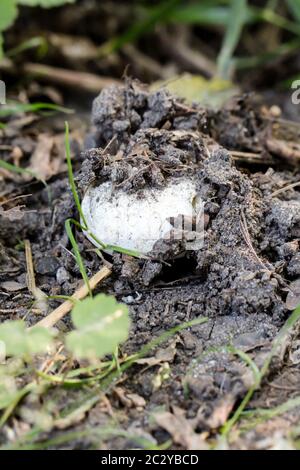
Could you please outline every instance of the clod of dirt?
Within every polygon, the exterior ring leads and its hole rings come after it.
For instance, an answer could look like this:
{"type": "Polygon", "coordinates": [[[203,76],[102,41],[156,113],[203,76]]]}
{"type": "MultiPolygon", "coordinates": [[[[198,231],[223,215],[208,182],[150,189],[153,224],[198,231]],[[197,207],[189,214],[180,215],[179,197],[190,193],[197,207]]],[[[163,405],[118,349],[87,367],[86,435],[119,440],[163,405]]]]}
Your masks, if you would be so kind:
{"type": "MultiPolygon", "coordinates": [[[[295,247],[299,238],[300,194],[293,188],[277,197],[271,197],[278,184],[296,177],[292,172],[278,172],[252,173],[237,167],[228,150],[266,152],[266,124],[255,107],[251,108],[251,100],[241,98],[219,113],[209,111],[196,104],[189,106],[162,90],[151,93],[134,82],[123,86],[106,88],[94,101],[92,119],[95,127],[94,140],[95,148],[86,151],[81,171],[77,175],[78,185],[83,193],[88,191],[84,204],[92,200],[96,201],[98,188],[106,189],[97,203],[111,204],[123,197],[141,204],[147,194],[158,197],[175,180],[180,184],[187,181],[193,182],[198,198],[204,203],[204,240],[202,245],[189,250],[182,240],[162,238],[155,243],[151,252],[156,261],[134,262],[129,265],[127,261],[115,256],[115,272],[119,273],[115,294],[129,301],[135,329],[144,335],[146,330],[165,329],[201,314],[210,315],[271,314],[276,322],[280,322],[287,312],[286,299],[289,275],[292,281],[299,275],[295,247]],[[108,201],[111,192],[113,197],[108,201]]],[[[99,233],[109,244],[116,241],[108,236],[111,223],[107,213],[95,211],[98,217],[97,226],[103,225],[99,233]]],[[[144,248],[132,241],[119,239],[118,244],[124,243],[132,247],[144,248]]],[[[122,214],[121,225],[128,221],[128,212],[122,214]]],[[[96,222],[91,220],[92,232],[96,222]]],[[[178,200],[182,204],[185,197],[178,200]]]]}

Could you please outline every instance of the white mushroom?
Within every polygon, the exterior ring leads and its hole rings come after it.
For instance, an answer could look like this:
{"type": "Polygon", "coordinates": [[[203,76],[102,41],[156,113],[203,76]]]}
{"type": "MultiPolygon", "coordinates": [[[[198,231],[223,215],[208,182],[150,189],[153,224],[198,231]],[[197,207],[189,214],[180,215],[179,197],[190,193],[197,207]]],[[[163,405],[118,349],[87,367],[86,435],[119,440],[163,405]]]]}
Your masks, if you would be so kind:
{"type": "MultiPolygon", "coordinates": [[[[138,251],[145,254],[150,251],[157,240],[169,237],[173,227],[168,219],[184,215],[184,230],[191,233],[194,229],[192,225],[192,218],[197,219],[197,232],[201,232],[202,224],[202,204],[195,204],[197,193],[194,180],[184,177],[179,179],[171,179],[163,189],[153,187],[144,189],[135,193],[128,193],[120,189],[114,189],[113,184],[109,181],[88,189],[82,201],[82,208],[89,230],[98,239],[107,244],[117,245],[127,249],[138,251]]],[[[197,249],[202,241],[201,237],[192,243],[190,249],[197,249]]],[[[182,236],[182,230],[177,230],[178,236],[182,236]]],[[[95,240],[87,234],[88,238],[95,244],[95,240]]]]}

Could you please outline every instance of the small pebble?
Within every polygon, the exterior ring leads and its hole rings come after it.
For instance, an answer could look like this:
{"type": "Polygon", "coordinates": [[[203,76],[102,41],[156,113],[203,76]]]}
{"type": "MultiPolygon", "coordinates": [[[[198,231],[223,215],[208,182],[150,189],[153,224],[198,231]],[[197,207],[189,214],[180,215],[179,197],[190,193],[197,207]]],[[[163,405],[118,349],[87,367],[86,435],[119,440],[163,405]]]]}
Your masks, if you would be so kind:
{"type": "Polygon", "coordinates": [[[62,284],[70,279],[70,277],[68,271],[63,267],[59,267],[56,273],[56,279],[58,283],[58,284],[62,285],[62,284]]]}
{"type": "Polygon", "coordinates": [[[44,275],[45,274],[51,275],[55,275],[57,270],[59,269],[60,265],[59,261],[54,257],[43,257],[37,261],[35,268],[36,273],[44,275]]]}

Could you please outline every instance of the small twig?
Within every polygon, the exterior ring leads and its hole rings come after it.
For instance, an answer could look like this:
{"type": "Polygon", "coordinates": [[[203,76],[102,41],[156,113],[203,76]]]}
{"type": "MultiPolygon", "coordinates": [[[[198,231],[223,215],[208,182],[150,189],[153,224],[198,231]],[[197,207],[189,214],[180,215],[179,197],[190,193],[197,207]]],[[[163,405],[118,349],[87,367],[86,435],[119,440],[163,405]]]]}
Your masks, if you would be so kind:
{"type": "Polygon", "coordinates": [[[14,308],[12,309],[0,309],[0,314],[15,314],[23,309],[21,308],[14,308]]]}
{"type": "Polygon", "coordinates": [[[269,272],[271,272],[270,270],[263,262],[259,257],[256,252],[253,246],[249,232],[244,212],[242,210],[241,212],[240,225],[244,239],[248,247],[254,256],[256,260],[263,268],[269,272]]]}
{"type": "Polygon", "coordinates": [[[274,268],[270,262],[271,268],[271,269],[268,268],[259,257],[256,252],[253,246],[248,228],[247,223],[243,210],[241,211],[240,224],[241,230],[245,241],[250,250],[259,264],[269,273],[283,286],[290,291],[291,291],[290,287],[284,279],[277,273],[276,272],[274,268]]]}
{"type": "MultiPolygon", "coordinates": [[[[72,300],[66,301],[53,311],[46,317],[39,321],[36,325],[45,327],[49,328],[53,326],[60,320],[68,313],[72,310],[74,304],[72,300]]],[[[89,287],[92,292],[95,288],[100,282],[111,274],[111,270],[105,266],[93,276],[89,280],[89,287]]],[[[85,284],[78,288],[72,296],[71,299],[75,300],[81,300],[87,296],[89,292],[88,286],[85,284]]]]}
{"type": "Polygon", "coordinates": [[[105,87],[114,84],[120,84],[120,81],[107,77],[101,77],[97,75],[89,73],[54,67],[42,64],[32,63],[25,63],[23,69],[23,71],[28,74],[37,76],[39,79],[43,79],[50,82],[65,86],[84,90],[93,93],[98,93],[105,87]]]}
{"type": "Polygon", "coordinates": [[[51,368],[54,363],[57,359],[64,348],[64,346],[62,343],[58,348],[54,355],[50,358],[49,358],[41,365],[40,370],[42,372],[47,374],[51,368]]]}
{"type": "Polygon", "coordinates": [[[135,63],[139,68],[147,72],[149,72],[154,76],[160,78],[168,78],[169,74],[168,69],[164,67],[158,62],[149,56],[145,54],[133,45],[135,44],[127,43],[122,48],[123,52],[127,55],[131,63],[135,63]]]}
{"type": "Polygon", "coordinates": [[[59,246],[68,254],[76,260],[76,258],[74,254],[64,246],[63,247],[62,243],[59,243],[59,246]]]}
{"type": "Polygon", "coordinates": [[[193,50],[189,45],[189,37],[187,37],[188,29],[186,28],[177,29],[176,33],[171,35],[172,34],[167,33],[165,29],[162,29],[158,32],[162,48],[168,51],[168,55],[175,59],[176,63],[180,62],[184,69],[188,69],[200,73],[209,78],[213,77],[216,73],[217,69],[215,62],[202,53],[198,50],[193,50]]]}
{"type": "Polygon", "coordinates": [[[24,195],[20,195],[6,199],[0,202],[0,206],[2,206],[15,201],[19,199],[22,199],[32,196],[32,194],[26,194],[24,195]]]}
{"type": "Polygon", "coordinates": [[[300,147],[298,143],[281,140],[273,138],[267,139],[265,144],[268,150],[272,153],[282,158],[292,165],[297,165],[300,161],[300,147]]]}
{"type": "Polygon", "coordinates": [[[274,383],[268,382],[268,385],[273,388],[280,390],[291,391],[289,392],[294,392],[298,391],[298,388],[296,387],[279,385],[274,383]]]}
{"type": "Polygon", "coordinates": [[[25,240],[24,244],[25,246],[25,251],[27,271],[26,280],[27,278],[27,286],[29,291],[33,296],[35,300],[34,305],[38,307],[38,311],[46,313],[47,311],[47,306],[46,299],[47,297],[43,291],[36,286],[35,276],[33,263],[31,246],[29,240],[25,240]]]}
{"type": "MultiPolygon", "coordinates": [[[[21,69],[25,75],[33,75],[42,80],[64,86],[84,90],[91,93],[98,93],[106,86],[114,84],[120,84],[122,81],[107,77],[101,77],[98,75],[92,73],[80,72],[76,70],[59,68],[60,67],[53,67],[50,65],[26,62],[21,69]]],[[[7,59],[0,61],[0,69],[16,75],[21,71],[15,67],[13,61],[7,59]]]]}
{"type": "Polygon", "coordinates": [[[264,156],[260,153],[244,152],[240,151],[230,150],[229,152],[232,157],[235,161],[237,161],[256,164],[267,165],[274,163],[274,159],[270,156],[264,156]]]}
{"type": "Polygon", "coordinates": [[[275,191],[271,194],[271,198],[272,197],[278,196],[277,195],[289,190],[289,189],[293,189],[295,187],[300,186],[300,182],[294,182],[296,183],[289,184],[275,191]]]}
{"type": "Polygon", "coordinates": [[[28,290],[35,296],[36,292],[36,286],[34,270],[33,264],[32,253],[30,242],[29,240],[25,240],[24,244],[25,246],[26,265],[27,267],[27,275],[26,277],[28,290]]]}
{"type": "Polygon", "coordinates": [[[151,162],[150,164],[143,167],[135,173],[134,173],[126,179],[122,181],[122,182],[115,185],[115,188],[118,188],[131,181],[138,176],[139,176],[145,172],[149,169],[151,168],[152,164],[151,162]]]}

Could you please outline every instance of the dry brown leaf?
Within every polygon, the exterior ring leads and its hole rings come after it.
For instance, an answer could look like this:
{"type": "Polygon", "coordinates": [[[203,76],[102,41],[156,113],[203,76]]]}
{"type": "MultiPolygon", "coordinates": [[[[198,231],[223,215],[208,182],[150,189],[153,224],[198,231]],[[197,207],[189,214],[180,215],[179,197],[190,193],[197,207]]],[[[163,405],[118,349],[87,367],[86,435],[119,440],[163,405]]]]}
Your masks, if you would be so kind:
{"type": "Polygon", "coordinates": [[[297,142],[281,140],[273,138],[271,139],[267,139],[266,142],[267,149],[271,152],[286,160],[290,163],[298,164],[300,160],[300,146],[297,142]]]}
{"type": "Polygon", "coordinates": [[[46,180],[52,176],[58,173],[61,162],[60,156],[52,157],[52,153],[54,141],[53,137],[47,134],[40,134],[38,138],[38,142],[31,159],[30,165],[28,169],[37,175],[40,179],[46,180]]]}
{"type": "Polygon", "coordinates": [[[87,413],[93,407],[101,400],[101,395],[97,396],[99,397],[95,396],[88,400],[80,406],[69,413],[65,416],[57,419],[53,422],[55,428],[60,429],[65,429],[69,427],[77,424],[81,422],[85,417],[87,413]]]}
{"type": "Polygon", "coordinates": [[[20,210],[25,206],[17,206],[10,209],[4,210],[0,205],[0,216],[1,216],[7,219],[12,222],[22,219],[24,215],[24,211],[20,210]]]}
{"type": "Polygon", "coordinates": [[[176,345],[178,341],[179,340],[175,340],[170,346],[164,349],[159,349],[154,356],[143,358],[136,360],[135,363],[142,365],[146,365],[150,367],[161,364],[167,362],[172,363],[175,357],[176,353],[176,345]]]}
{"type": "Polygon", "coordinates": [[[52,46],[59,50],[59,53],[71,61],[86,61],[91,60],[96,58],[98,54],[98,49],[96,45],[88,38],[83,36],[71,36],[59,33],[50,33],[48,36],[48,40],[52,46]]]}
{"type": "Polygon", "coordinates": [[[140,408],[145,407],[146,403],[145,399],[141,396],[137,394],[133,393],[128,393],[127,396],[127,398],[131,401],[133,406],[137,408],[140,408]]]}
{"type": "Polygon", "coordinates": [[[173,407],[173,413],[169,412],[160,412],[154,414],[154,418],[156,422],[159,426],[167,431],[172,437],[174,443],[178,444],[184,448],[188,450],[207,450],[208,446],[205,442],[204,435],[195,433],[192,425],[190,421],[185,418],[185,411],[177,407],[173,407]]]}
{"type": "Polygon", "coordinates": [[[39,118],[37,115],[33,114],[27,114],[19,118],[14,119],[9,123],[8,127],[15,130],[20,130],[25,127],[29,126],[34,122],[36,122],[39,118]]]}
{"type": "Polygon", "coordinates": [[[26,288],[26,285],[21,284],[15,281],[5,281],[1,283],[0,286],[2,288],[8,292],[15,292],[26,288]]]}
{"type": "Polygon", "coordinates": [[[137,394],[133,393],[127,393],[126,390],[120,387],[114,387],[114,392],[117,396],[120,402],[127,408],[132,408],[137,407],[135,408],[144,407],[146,404],[145,399],[141,396],[137,394]]]}
{"type": "Polygon", "coordinates": [[[236,400],[233,396],[228,395],[222,399],[217,403],[208,419],[205,420],[205,424],[208,425],[210,429],[217,429],[221,427],[227,420],[234,406],[236,400]]]}
{"type": "Polygon", "coordinates": [[[160,364],[161,364],[162,361],[159,359],[153,356],[152,357],[144,358],[139,359],[134,362],[137,364],[142,365],[146,365],[150,367],[160,364]]]}

